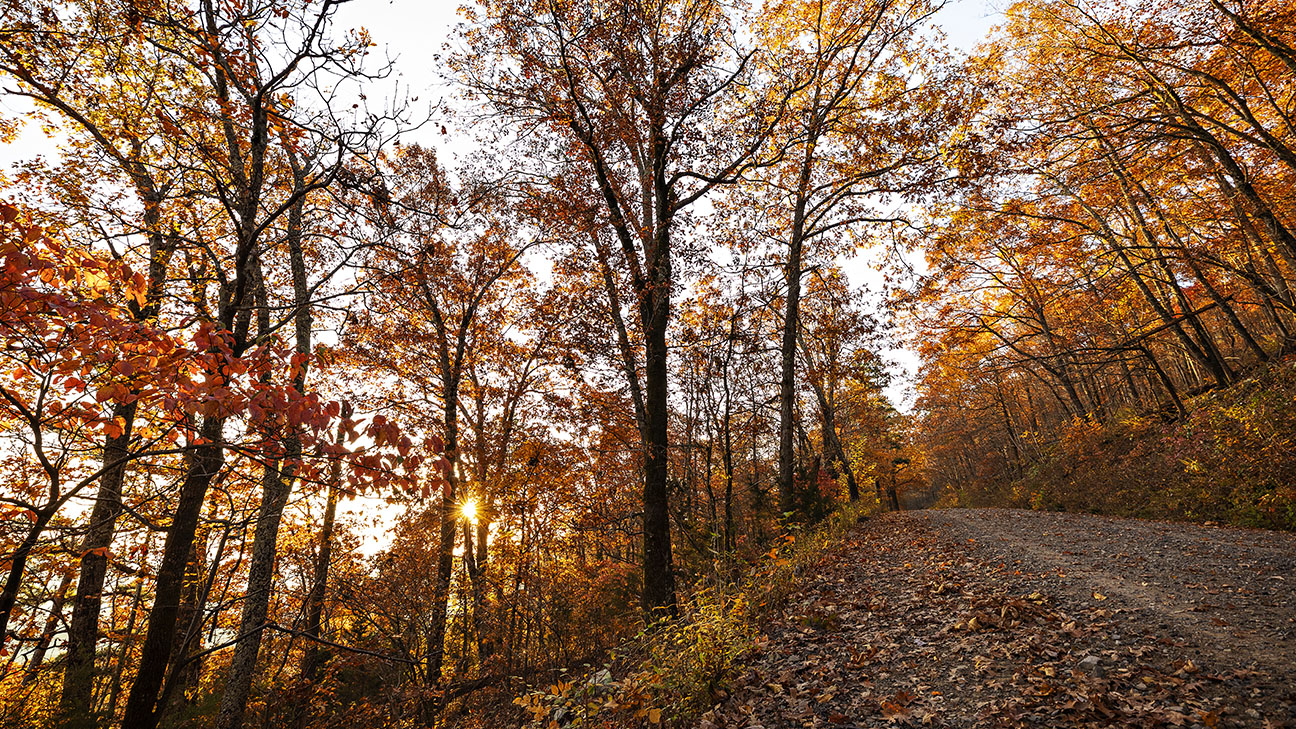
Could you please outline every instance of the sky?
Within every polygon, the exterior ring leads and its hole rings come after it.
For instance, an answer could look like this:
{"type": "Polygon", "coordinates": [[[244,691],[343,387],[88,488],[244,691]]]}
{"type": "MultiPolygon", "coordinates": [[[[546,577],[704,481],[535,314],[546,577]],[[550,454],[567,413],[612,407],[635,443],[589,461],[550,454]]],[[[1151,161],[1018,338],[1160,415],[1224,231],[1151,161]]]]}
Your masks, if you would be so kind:
{"type": "MultiPolygon", "coordinates": [[[[456,0],[355,0],[342,6],[338,18],[338,27],[363,27],[369,30],[374,41],[398,58],[401,72],[417,93],[422,89],[432,90],[436,77],[437,55],[442,53],[455,25],[461,20],[457,9],[463,4],[456,0]]],[[[1003,0],[950,0],[938,15],[937,20],[954,47],[967,52],[984,37],[1000,16],[1003,0]]]]}
{"type": "MultiPolygon", "coordinates": [[[[440,77],[441,57],[459,21],[460,0],[354,0],[341,6],[335,29],[366,28],[380,51],[393,60],[399,86],[391,85],[387,93],[415,96],[430,105],[452,93],[440,77]]],[[[1007,0],[952,0],[935,18],[953,48],[968,54],[1002,17],[999,10],[1007,0]]],[[[388,529],[399,510],[378,496],[361,497],[344,503],[343,513],[362,522],[367,537],[361,551],[367,555],[379,551],[388,541],[388,529]]],[[[40,128],[29,123],[12,144],[0,145],[0,170],[39,156],[56,156],[58,140],[47,138],[40,128]]],[[[917,368],[917,356],[901,346],[886,353],[895,380],[886,393],[902,411],[912,407],[912,393],[907,379],[917,368]]],[[[841,263],[854,287],[867,287],[875,292],[879,289],[880,276],[870,263],[868,251],[841,263]]],[[[0,115],[14,117],[32,109],[26,101],[0,94],[0,115]]],[[[414,141],[437,146],[442,153],[464,153],[470,150],[447,148],[445,139],[429,130],[423,138],[416,134],[414,141]]],[[[366,92],[372,97],[378,97],[382,91],[366,92]]]]}
{"type": "MultiPolygon", "coordinates": [[[[444,55],[461,18],[457,9],[463,4],[455,0],[356,0],[343,6],[338,18],[338,28],[361,27],[367,29],[379,49],[393,59],[401,86],[422,100],[433,101],[448,95],[451,91],[444,86],[438,70],[441,66],[438,56],[444,55]]],[[[968,54],[1002,18],[1001,9],[1007,5],[1006,0],[951,0],[935,18],[954,49],[968,54]]],[[[903,411],[911,409],[913,394],[907,382],[918,366],[915,354],[901,346],[886,352],[894,377],[886,395],[903,411]]],[[[854,287],[865,287],[875,292],[881,288],[881,275],[876,271],[868,252],[841,262],[854,287]]],[[[437,146],[441,153],[457,151],[433,135],[423,142],[437,146]]]]}
{"type": "MultiPolygon", "coordinates": [[[[377,51],[394,61],[395,76],[385,93],[414,96],[430,106],[451,93],[441,76],[442,64],[439,57],[444,55],[460,20],[461,0],[355,0],[341,5],[336,24],[337,31],[364,27],[378,46],[377,51]]],[[[954,49],[968,54],[1002,18],[1001,10],[1008,0],[950,0],[935,18],[954,49]]],[[[56,155],[57,140],[48,139],[38,127],[29,123],[14,143],[0,146],[0,168],[7,169],[12,165],[39,155],[56,155]]],[[[916,369],[917,360],[912,352],[898,346],[887,353],[895,379],[886,393],[901,410],[908,410],[912,404],[912,393],[906,382],[916,369]]],[[[880,289],[881,276],[872,264],[869,252],[840,262],[855,288],[866,287],[875,292],[880,289]]],[[[461,154],[470,150],[456,149],[431,131],[438,127],[432,126],[412,139],[437,147],[442,153],[461,154]]],[[[0,95],[0,115],[13,116],[29,110],[31,106],[22,100],[0,95]]],[[[452,139],[470,139],[469,135],[451,135],[452,139]]],[[[369,92],[371,98],[384,92],[369,92]]]]}

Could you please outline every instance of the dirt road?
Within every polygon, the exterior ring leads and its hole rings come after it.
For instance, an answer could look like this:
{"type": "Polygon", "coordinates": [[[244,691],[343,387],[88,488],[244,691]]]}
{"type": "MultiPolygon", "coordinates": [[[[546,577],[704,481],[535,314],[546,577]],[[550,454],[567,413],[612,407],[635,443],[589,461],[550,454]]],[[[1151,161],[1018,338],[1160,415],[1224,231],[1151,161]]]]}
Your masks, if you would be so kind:
{"type": "Polygon", "coordinates": [[[770,626],[760,651],[745,667],[730,696],[706,717],[702,727],[860,727],[916,725],[960,727],[1073,726],[1296,727],[1296,534],[1010,510],[943,510],[885,515],[862,524],[842,551],[825,560],[802,592],[770,626]]]}

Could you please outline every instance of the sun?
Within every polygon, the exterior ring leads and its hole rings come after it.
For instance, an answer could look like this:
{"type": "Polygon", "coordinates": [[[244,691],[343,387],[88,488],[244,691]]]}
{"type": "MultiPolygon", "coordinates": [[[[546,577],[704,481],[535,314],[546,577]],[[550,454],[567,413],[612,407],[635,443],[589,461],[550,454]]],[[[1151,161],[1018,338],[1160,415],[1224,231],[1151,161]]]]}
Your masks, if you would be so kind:
{"type": "Polygon", "coordinates": [[[471,498],[466,498],[461,502],[460,509],[462,517],[469,521],[476,521],[477,513],[478,506],[476,500],[471,498]]]}

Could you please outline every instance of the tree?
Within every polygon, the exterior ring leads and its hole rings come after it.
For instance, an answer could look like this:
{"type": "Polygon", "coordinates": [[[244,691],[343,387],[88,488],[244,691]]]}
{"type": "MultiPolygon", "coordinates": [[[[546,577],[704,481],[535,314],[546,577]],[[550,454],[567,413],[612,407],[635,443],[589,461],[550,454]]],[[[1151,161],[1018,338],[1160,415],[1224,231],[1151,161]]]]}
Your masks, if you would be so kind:
{"type": "Polygon", "coordinates": [[[675,286],[672,246],[679,217],[719,185],[732,183],[765,161],[760,152],[776,118],[782,113],[782,99],[760,102],[728,117],[734,122],[723,128],[712,122],[725,105],[740,103],[740,90],[750,77],[753,52],[737,50],[726,7],[719,2],[662,0],[639,4],[559,4],[543,0],[519,4],[485,1],[472,14],[478,25],[466,34],[469,51],[453,60],[457,71],[472,92],[489,102],[494,115],[521,125],[532,137],[541,172],[578,200],[596,201],[595,225],[607,228],[619,246],[620,265],[629,278],[644,346],[643,422],[641,435],[644,448],[644,609],[676,611],[668,502],[668,332],[675,286]]]}
{"type": "Polygon", "coordinates": [[[863,224],[900,222],[897,214],[884,209],[924,193],[939,170],[937,144],[952,115],[934,63],[935,52],[918,34],[940,3],[884,0],[866,3],[801,0],[771,4],[758,27],[769,50],[769,74],[796,79],[783,125],[771,139],[782,160],[763,172],[744,211],[757,217],[762,235],[783,246],[785,297],[780,338],[781,370],[780,380],[779,467],[780,508],[787,514],[796,510],[794,479],[794,405],[799,312],[807,245],[818,245],[817,256],[830,258],[845,237],[864,236],[863,224]]]}

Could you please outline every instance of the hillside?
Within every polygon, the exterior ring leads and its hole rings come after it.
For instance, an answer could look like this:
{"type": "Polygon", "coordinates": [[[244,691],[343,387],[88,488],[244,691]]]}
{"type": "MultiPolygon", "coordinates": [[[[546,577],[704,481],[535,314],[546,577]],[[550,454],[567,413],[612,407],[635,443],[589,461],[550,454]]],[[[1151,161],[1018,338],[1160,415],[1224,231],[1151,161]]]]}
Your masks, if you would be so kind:
{"type": "Polygon", "coordinates": [[[951,489],[956,502],[973,506],[1003,506],[1183,520],[1224,522],[1242,526],[1296,530],[1296,365],[1283,364],[1263,369],[1258,374],[1228,388],[1209,392],[1188,401],[1188,415],[1168,420],[1127,411],[1106,422],[1076,420],[1020,470],[1020,475],[993,471],[951,489]]]}

